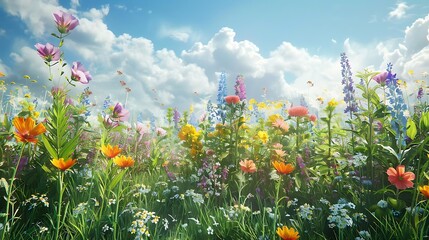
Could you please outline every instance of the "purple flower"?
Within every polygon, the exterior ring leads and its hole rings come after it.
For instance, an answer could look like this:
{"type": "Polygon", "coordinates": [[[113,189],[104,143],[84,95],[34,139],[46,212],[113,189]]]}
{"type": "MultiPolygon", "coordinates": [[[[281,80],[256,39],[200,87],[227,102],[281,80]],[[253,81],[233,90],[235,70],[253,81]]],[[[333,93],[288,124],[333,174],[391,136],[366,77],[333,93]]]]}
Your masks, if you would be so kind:
{"type": "Polygon", "coordinates": [[[423,87],[419,87],[418,92],[417,98],[420,100],[421,100],[424,94],[424,92],[423,87]]]}
{"type": "Polygon", "coordinates": [[[117,122],[112,120],[110,116],[106,115],[105,115],[103,119],[103,123],[104,127],[108,129],[117,127],[120,124],[117,122]]]}
{"type": "Polygon", "coordinates": [[[53,14],[56,25],[57,23],[57,27],[58,31],[62,34],[65,34],[74,29],[79,23],[79,22],[72,14],[66,13],[60,10],[58,10],[53,13],[53,14]]]}
{"type": "Polygon", "coordinates": [[[59,48],[56,47],[49,43],[48,43],[45,45],[38,43],[35,46],[38,52],[38,53],[46,62],[57,61],[60,59],[60,52],[59,48]]]}
{"type": "Polygon", "coordinates": [[[386,80],[388,75],[388,72],[385,72],[381,73],[373,77],[374,80],[379,84],[383,86],[386,84],[386,80]]]}
{"type": "Polygon", "coordinates": [[[244,82],[244,78],[243,75],[238,75],[236,79],[236,82],[234,87],[235,89],[235,95],[239,96],[240,100],[241,101],[246,99],[246,91],[244,82]]]}
{"type": "Polygon", "coordinates": [[[92,81],[92,77],[89,72],[89,71],[86,70],[80,62],[73,62],[73,65],[71,69],[72,75],[71,74],[71,79],[74,81],[78,81],[82,83],[83,84],[88,84],[91,79],[92,81]]]}
{"type": "Polygon", "coordinates": [[[114,121],[119,122],[123,122],[127,120],[129,116],[129,111],[124,108],[120,103],[117,103],[114,107],[112,115],[110,118],[114,121]]]}

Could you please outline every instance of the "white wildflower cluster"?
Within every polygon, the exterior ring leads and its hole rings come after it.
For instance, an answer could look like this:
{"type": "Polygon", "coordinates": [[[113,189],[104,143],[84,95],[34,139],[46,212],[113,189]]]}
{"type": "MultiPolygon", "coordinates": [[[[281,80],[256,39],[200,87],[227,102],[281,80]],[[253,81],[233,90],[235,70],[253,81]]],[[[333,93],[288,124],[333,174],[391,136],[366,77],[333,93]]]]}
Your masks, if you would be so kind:
{"type": "Polygon", "coordinates": [[[78,185],[76,188],[77,191],[80,192],[85,192],[89,189],[88,188],[92,186],[94,184],[91,182],[87,182],[83,185],[78,185]]]}
{"type": "Polygon", "coordinates": [[[233,220],[237,218],[238,218],[239,215],[247,212],[251,212],[251,209],[248,207],[242,204],[238,205],[239,204],[234,204],[236,205],[230,206],[228,209],[222,208],[219,209],[222,210],[224,214],[224,217],[228,219],[229,220],[233,220]]]}
{"type": "Polygon", "coordinates": [[[145,195],[151,191],[151,189],[145,185],[143,184],[138,184],[134,185],[131,191],[132,196],[135,197],[140,197],[141,195],[145,195]]]}
{"type": "Polygon", "coordinates": [[[112,205],[116,204],[116,199],[108,199],[108,204],[109,206],[112,205]]]}
{"type": "Polygon", "coordinates": [[[105,233],[109,231],[113,231],[113,228],[108,225],[109,224],[105,224],[102,228],[102,232],[105,233]]]}
{"type": "Polygon", "coordinates": [[[383,200],[380,200],[377,204],[378,207],[383,208],[387,208],[388,206],[388,205],[387,201],[383,200]]]}
{"type": "Polygon", "coordinates": [[[355,167],[360,167],[366,165],[367,157],[368,156],[366,156],[361,153],[357,153],[357,154],[353,156],[350,162],[350,164],[354,166],[355,167]]]}
{"type": "Polygon", "coordinates": [[[371,236],[369,232],[364,230],[363,231],[359,231],[359,236],[354,239],[356,240],[367,240],[371,239],[371,236]]]}
{"type": "Polygon", "coordinates": [[[328,205],[328,207],[331,203],[326,199],[322,197],[319,201],[323,204],[328,205]]]}
{"type": "Polygon", "coordinates": [[[32,194],[30,198],[26,199],[23,203],[23,205],[29,205],[28,210],[30,210],[40,205],[44,206],[45,207],[49,207],[49,200],[46,194],[42,194],[36,193],[37,194],[32,194]]]}
{"type": "Polygon", "coordinates": [[[305,203],[305,204],[300,206],[297,210],[297,213],[298,215],[301,219],[312,220],[313,216],[313,214],[314,206],[308,205],[310,204],[305,203]]]}
{"type": "Polygon", "coordinates": [[[86,202],[81,202],[83,203],[79,203],[73,210],[73,215],[74,217],[78,217],[78,215],[85,214],[87,211],[88,207],[88,203],[86,202]]]}
{"type": "Polygon", "coordinates": [[[353,220],[349,215],[349,209],[354,209],[355,205],[343,199],[340,199],[337,204],[334,204],[329,208],[331,213],[328,217],[327,220],[329,221],[329,225],[327,225],[331,228],[338,227],[339,229],[343,229],[347,227],[348,226],[352,226],[353,224],[353,220]]]}
{"type": "Polygon", "coordinates": [[[203,195],[198,193],[195,193],[193,189],[192,189],[185,191],[185,196],[190,197],[192,197],[193,202],[199,204],[204,204],[204,202],[203,195]]]}
{"type": "Polygon", "coordinates": [[[139,211],[134,214],[134,219],[131,224],[131,225],[128,229],[128,230],[131,234],[135,235],[135,239],[142,239],[145,237],[150,237],[150,234],[148,224],[150,223],[157,224],[159,221],[160,217],[155,214],[155,212],[149,212],[146,210],[142,210],[144,211],[139,211]]]}

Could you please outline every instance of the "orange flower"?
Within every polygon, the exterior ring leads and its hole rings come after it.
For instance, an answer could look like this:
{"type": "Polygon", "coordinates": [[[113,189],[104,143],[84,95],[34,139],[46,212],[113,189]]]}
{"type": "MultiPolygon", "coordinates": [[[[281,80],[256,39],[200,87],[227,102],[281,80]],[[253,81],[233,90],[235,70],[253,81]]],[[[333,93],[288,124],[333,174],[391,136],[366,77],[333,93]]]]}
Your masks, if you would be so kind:
{"type": "Polygon", "coordinates": [[[2,72],[0,72],[0,77],[4,77],[6,75],[2,72]]]}
{"type": "Polygon", "coordinates": [[[121,156],[115,156],[117,157],[113,158],[113,162],[119,167],[124,168],[130,167],[134,165],[134,161],[131,157],[127,157],[123,155],[119,155],[121,156]]]}
{"type": "Polygon", "coordinates": [[[294,240],[299,239],[299,234],[293,227],[289,228],[286,226],[281,227],[283,228],[278,227],[276,232],[281,239],[286,240],[294,240]]]}
{"type": "Polygon", "coordinates": [[[429,185],[425,185],[423,186],[419,186],[419,190],[425,197],[429,199],[429,185]]]}
{"type": "Polygon", "coordinates": [[[296,168],[291,164],[285,164],[284,162],[274,161],[272,164],[279,174],[289,174],[296,168]]]}
{"type": "Polygon", "coordinates": [[[117,156],[117,155],[121,153],[122,149],[120,149],[118,145],[112,146],[109,143],[106,147],[104,144],[101,148],[102,153],[108,158],[113,158],[117,156]]]}
{"type": "Polygon", "coordinates": [[[240,100],[239,96],[233,95],[228,95],[230,96],[226,96],[225,99],[226,103],[231,104],[236,104],[240,102],[240,100]]]}
{"type": "Polygon", "coordinates": [[[47,131],[46,130],[46,129],[42,123],[40,123],[36,126],[34,120],[30,117],[26,118],[20,117],[15,117],[12,122],[16,130],[14,134],[17,141],[20,142],[25,142],[23,143],[31,142],[35,144],[38,142],[37,136],[47,131]]]}
{"type": "Polygon", "coordinates": [[[388,174],[388,179],[390,183],[394,185],[398,189],[404,189],[413,187],[413,182],[411,181],[415,179],[415,177],[414,173],[410,172],[405,172],[405,166],[403,165],[398,165],[395,170],[392,166],[389,168],[386,173],[388,174]]]}
{"type": "Polygon", "coordinates": [[[296,106],[289,108],[288,111],[289,116],[294,117],[303,117],[308,115],[308,108],[307,108],[303,106],[296,106]]]}
{"type": "Polygon", "coordinates": [[[289,126],[287,122],[286,122],[282,119],[281,118],[277,118],[272,124],[273,127],[276,127],[281,129],[285,132],[287,132],[289,130],[289,126]]]}
{"type": "Polygon", "coordinates": [[[71,158],[65,161],[63,160],[65,159],[61,158],[59,159],[55,159],[51,160],[51,163],[57,168],[62,171],[64,171],[72,167],[76,162],[76,160],[72,159],[71,158]]]}
{"type": "Polygon", "coordinates": [[[248,173],[252,173],[256,172],[257,169],[255,163],[254,164],[253,160],[249,160],[245,159],[245,160],[240,161],[240,167],[243,172],[248,173]]]}

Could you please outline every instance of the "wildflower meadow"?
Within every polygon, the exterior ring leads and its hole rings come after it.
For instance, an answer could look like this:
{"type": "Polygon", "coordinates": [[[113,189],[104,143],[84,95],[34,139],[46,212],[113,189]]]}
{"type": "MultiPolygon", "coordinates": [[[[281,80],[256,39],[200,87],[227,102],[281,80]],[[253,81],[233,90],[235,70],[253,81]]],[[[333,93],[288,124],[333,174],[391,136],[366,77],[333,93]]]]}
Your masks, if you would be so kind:
{"type": "Polygon", "coordinates": [[[181,112],[171,107],[167,109],[164,124],[130,118],[131,113],[126,104],[105,99],[103,106],[92,106],[90,88],[75,96],[70,92],[77,85],[90,85],[93,79],[85,64],[77,61],[70,64],[62,49],[69,35],[79,26],[79,20],[69,13],[57,11],[52,14],[57,27],[51,37],[52,43],[36,43],[33,50],[45,64],[50,76],[50,86],[45,95],[46,104],[32,94],[30,87],[15,88],[4,80],[5,74],[1,73],[0,178],[0,239],[219,239],[357,239],[429,239],[429,109],[426,76],[409,78],[395,74],[395,67],[390,63],[382,73],[364,69],[353,72],[347,54],[341,54],[338,69],[342,74],[343,99],[318,99],[322,110],[316,111],[305,104],[290,104],[287,99],[273,101],[269,99],[258,101],[246,95],[245,76],[237,75],[234,86],[227,86],[227,75],[223,72],[219,77],[216,102],[208,101],[204,115],[197,119],[192,111],[181,112]],[[417,81],[417,89],[407,88],[407,81],[417,81]],[[90,122],[88,117],[95,112],[99,122],[90,122]]]}

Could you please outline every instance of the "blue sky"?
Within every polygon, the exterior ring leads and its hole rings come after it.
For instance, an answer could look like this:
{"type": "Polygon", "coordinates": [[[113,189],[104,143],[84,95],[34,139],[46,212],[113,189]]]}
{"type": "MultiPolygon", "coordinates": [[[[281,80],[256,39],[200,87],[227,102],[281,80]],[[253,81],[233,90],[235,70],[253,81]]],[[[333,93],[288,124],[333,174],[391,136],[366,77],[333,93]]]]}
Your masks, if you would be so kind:
{"type": "MultiPolygon", "coordinates": [[[[419,1],[364,0],[360,1],[291,1],[273,0],[269,1],[247,0],[225,1],[168,0],[84,1],[75,0],[69,1],[43,0],[35,2],[27,0],[0,0],[0,42],[0,71],[6,72],[8,81],[23,81],[22,76],[27,74],[38,80],[40,84],[49,84],[42,60],[36,54],[34,43],[56,42],[49,34],[55,30],[51,13],[58,8],[70,12],[79,18],[80,24],[68,37],[64,48],[66,61],[81,61],[95,78],[89,85],[97,97],[94,101],[99,105],[108,94],[118,101],[124,101],[124,93],[118,83],[122,79],[133,89],[127,99],[129,107],[137,111],[158,115],[168,106],[185,110],[191,103],[203,110],[206,101],[215,97],[219,72],[226,72],[231,95],[235,77],[242,73],[245,77],[249,97],[259,98],[263,89],[267,89],[272,100],[283,99],[293,100],[304,96],[310,105],[316,105],[318,96],[341,98],[341,72],[339,54],[345,51],[355,72],[368,67],[377,71],[383,70],[388,62],[393,62],[395,71],[405,76],[410,68],[419,74],[428,71],[429,61],[429,4],[419,1]],[[316,86],[310,90],[306,84],[310,79],[316,86]],[[114,75],[120,69],[125,75],[114,75]]],[[[80,90],[87,86],[77,86],[80,90]]]]}

